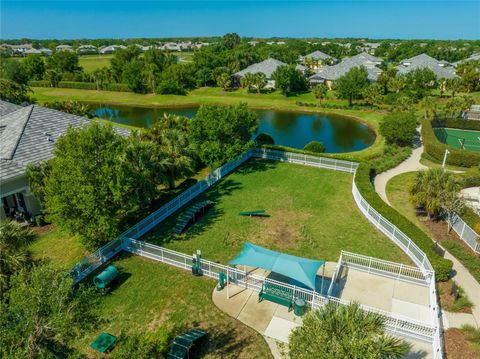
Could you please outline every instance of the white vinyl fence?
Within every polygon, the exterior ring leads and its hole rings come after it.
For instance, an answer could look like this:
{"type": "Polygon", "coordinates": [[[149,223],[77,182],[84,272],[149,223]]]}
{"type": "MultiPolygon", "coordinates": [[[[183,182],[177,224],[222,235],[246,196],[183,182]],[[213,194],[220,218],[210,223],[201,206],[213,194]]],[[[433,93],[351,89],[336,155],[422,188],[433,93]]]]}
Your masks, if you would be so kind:
{"type": "MultiPolygon", "coordinates": [[[[302,298],[311,308],[316,309],[328,302],[333,302],[338,305],[350,305],[350,301],[331,296],[324,296],[313,290],[302,288],[246,272],[236,268],[201,259],[202,275],[218,280],[222,271],[228,279],[228,283],[249,289],[257,293],[261,292],[263,284],[271,284],[285,289],[292,293],[293,299],[302,298]]],[[[436,329],[430,324],[422,322],[403,316],[391,313],[372,307],[361,305],[362,310],[380,314],[386,319],[386,329],[392,333],[402,335],[432,343],[436,329]]],[[[193,257],[188,255],[145,242],[132,239],[124,239],[124,250],[131,253],[167,264],[186,270],[191,272],[193,257]]],[[[371,263],[371,268],[376,268],[386,273],[394,273],[399,280],[409,279],[418,282],[423,274],[412,267],[401,268],[394,263],[379,260],[346,252],[341,252],[350,261],[358,260],[356,268],[364,267],[359,263],[365,260],[371,263]],[[402,275],[398,275],[399,269],[402,275]]]]}
{"type": "MultiPolygon", "coordinates": [[[[123,233],[119,237],[80,261],[73,269],[71,273],[75,284],[79,282],[116,255],[124,248],[129,251],[185,269],[191,268],[191,258],[185,255],[157,247],[148,247],[146,243],[142,246],[133,242],[141,237],[171,215],[216,183],[222,178],[252,157],[292,163],[346,172],[355,174],[358,163],[330,158],[266,149],[252,149],[244,153],[237,158],[214,171],[200,181],[123,233]]],[[[358,190],[354,180],[352,186],[352,191],[356,204],[369,221],[394,242],[413,260],[425,277],[429,276],[430,296],[433,324],[432,328],[423,328],[421,323],[407,324],[405,318],[395,317],[390,313],[384,314],[392,317],[388,324],[389,330],[432,341],[435,359],[443,359],[443,353],[440,330],[441,326],[437,305],[435,289],[435,278],[432,266],[425,255],[412,240],[368,204],[358,190]],[[417,326],[424,329],[413,329],[417,326]]],[[[235,270],[235,284],[240,284],[257,291],[265,279],[261,277],[248,276],[243,272],[235,270]]],[[[315,308],[323,299],[317,292],[318,298],[304,289],[294,288],[296,292],[315,308]]],[[[217,278],[220,270],[234,270],[215,263],[207,262],[210,268],[204,268],[204,274],[213,278],[217,278]]],[[[399,278],[403,279],[408,273],[404,270],[399,272],[399,278]]],[[[380,265],[373,269],[381,273],[380,265]]],[[[336,297],[335,301],[341,304],[342,301],[336,297]]],[[[377,310],[372,308],[365,307],[366,310],[377,310]]]]}
{"type": "Polygon", "coordinates": [[[463,220],[459,215],[455,214],[449,221],[449,222],[453,229],[464,242],[476,253],[480,253],[480,239],[478,234],[469,226],[463,220]]]}

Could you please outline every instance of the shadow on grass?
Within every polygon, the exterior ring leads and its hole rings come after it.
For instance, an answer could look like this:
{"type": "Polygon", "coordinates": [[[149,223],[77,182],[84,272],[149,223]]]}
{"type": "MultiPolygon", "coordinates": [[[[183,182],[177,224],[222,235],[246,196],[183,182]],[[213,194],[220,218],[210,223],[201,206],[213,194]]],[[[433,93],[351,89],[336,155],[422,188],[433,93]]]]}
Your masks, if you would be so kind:
{"type": "Polygon", "coordinates": [[[227,329],[227,330],[216,332],[210,332],[206,339],[206,340],[199,342],[196,346],[192,348],[190,358],[194,358],[209,357],[213,355],[220,358],[229,357],[232,353],[241,352],[244,347],[249,345],[251,341],[248,337],[243,338],[239,338],[239,333],[232,329],[227,329]]]}
{"type": "MultiPolygon", "coordinates": [[[[200,235],[206,231],[225,213],[219,204],[222,198],[229,196],[234,192],[243,188],[242,183],[227,176],[214,186],[184,206],[152,230],[144,239],[149,242],[154,244],[161,245],[177,240],[185,240],[187,235],[190,237],[200,235]],[[211,208],[196,222],[192,224],[181,234],[174,233],[173,230],[178,219],[181,214],[196,203],[204,200],[210,200],[216,204],[211,208]]],[[[253,159],[248,161],[234,172],[241,176],[264,171],[275,168],[278,164],[272,161],[257,159],[253,159]]]]}

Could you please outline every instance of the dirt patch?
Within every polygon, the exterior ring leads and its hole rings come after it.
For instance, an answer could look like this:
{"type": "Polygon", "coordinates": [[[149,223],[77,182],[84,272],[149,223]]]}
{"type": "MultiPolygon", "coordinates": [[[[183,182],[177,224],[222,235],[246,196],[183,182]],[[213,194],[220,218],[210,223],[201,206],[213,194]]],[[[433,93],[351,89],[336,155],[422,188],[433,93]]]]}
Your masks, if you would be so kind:
{"type": "Polygon", "coordinates": [[[310,217],[309,213],[298,211],[294,211],[286,209],[281,209],[270,212],[271,217],[264,218],[255,219],[261,221],[262,227],[256,242],[260,245],[265,246],[271,246],[272,244],[279,249],[288,249],[297,248],[299,242],[303,239],[302,230],[304,221],[310,217]]]}
{"type": "Polygon", "coordinates": [[[32,227],[32,231],[38,234],[42,234],[50,231],[53,230],[53,226],[52,224],[48,224],[40,227],[34,226],[36,227],[32,227]]]}
{"type": "Polygon", "coordinates": [[[467,334],[461,330],[456,328],[451,328],[444,332],[446,355],[447,359],[479,359],[479,353],[474,351],[471,346],[471,343],[467,339],[467,334]]]}
{"type": "MultiPolygon", "coordinates": [[[[455,297],[452,293],[452,286],[454,283],[450,280],[446,282],[439,282],[437,285],[440,303],[442,308],[448,311],[454,306],[455,301],[455,297]]],[[[463,308],[454,311],[461,313],[472,313],[471,308],[463,308]]]]}
{"type": "Polygon", "coordinates": [[[164,323],[168,321],[171,312],[165,309],[161,311],[160,315],[158,315],[152,312],[151,315],[153,315],[153,320],[152,320],[148,323],[147,327],[149,331],[154,331],[164,323]]]}
{"type": "Polygon", "coordinates": [[[462,240],[459,237],[453,229],[448,232],[448,226],[446,222],[441,220],[437,221],[431,220],[424,216],[419,215],[421,216],[417,216],[418,219],[425,224],[425,225],[429,230],[435,241],[439,241],[440,242],[448,240],[454,241],[463,246],[467,251],[476,256],[480,258],[480,255],[473,252],[469,246],[462,240]]]}

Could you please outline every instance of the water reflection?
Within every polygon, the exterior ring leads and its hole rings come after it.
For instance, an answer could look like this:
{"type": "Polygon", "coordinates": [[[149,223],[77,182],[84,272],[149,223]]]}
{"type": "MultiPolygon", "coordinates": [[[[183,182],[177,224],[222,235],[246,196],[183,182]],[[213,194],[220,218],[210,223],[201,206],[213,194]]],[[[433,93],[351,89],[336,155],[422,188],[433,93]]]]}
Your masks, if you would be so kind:
{"type": "MultiPolygon", "coordinates": [[[[368,126],[352,119],[335,115],[331,115],[265,110],[257,111],[259,119],[259,132],[269,133],[274,139],[275,144],[296,148],[303,148],[309,141],[319,141],[323,143],[327,152],[334,153],[357,151],[369,146],[375,141],[375,134],[368,126]]],[[[172,113],[192,118],[195,114],[198,108],[170,108],[166,109],[120,106],[98,106],[93,108],[96,116],[109,119],[115,122],[140,127],[151,127],[154,121],[167,113],[172,113]]]]}

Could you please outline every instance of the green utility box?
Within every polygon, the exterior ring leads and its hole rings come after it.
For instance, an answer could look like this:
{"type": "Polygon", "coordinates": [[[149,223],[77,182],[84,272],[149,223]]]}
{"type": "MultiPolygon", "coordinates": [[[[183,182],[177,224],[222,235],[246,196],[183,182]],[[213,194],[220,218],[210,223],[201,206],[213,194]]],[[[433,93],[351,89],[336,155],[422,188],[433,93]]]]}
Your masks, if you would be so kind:
{"type": "Polygon", "coordinates": [[[294,314],[298,316],[302,316],[305,312],[306,308],[306,303],[304,299],[298,298],[297,298],[294,303],[294,314]]]}

